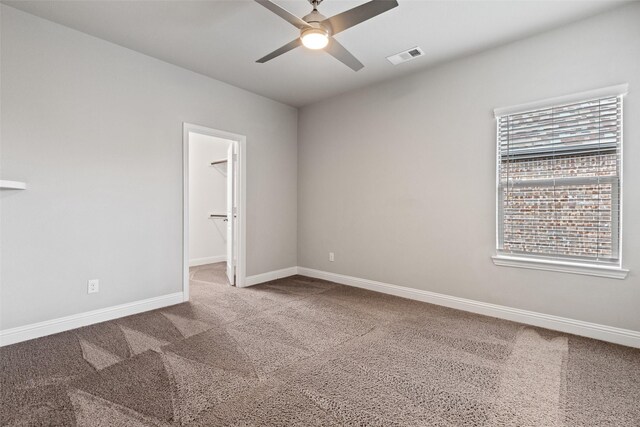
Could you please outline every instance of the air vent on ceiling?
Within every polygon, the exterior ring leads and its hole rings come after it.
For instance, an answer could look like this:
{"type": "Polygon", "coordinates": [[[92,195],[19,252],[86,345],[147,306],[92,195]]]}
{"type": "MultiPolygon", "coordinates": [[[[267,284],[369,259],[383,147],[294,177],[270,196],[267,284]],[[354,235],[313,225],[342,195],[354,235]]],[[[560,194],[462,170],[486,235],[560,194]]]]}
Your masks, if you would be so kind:
{"type": "Polygon", "coordinates": [[[401,63],[409,61],[424,55],[424,53],[420,47],[415,47],[399,53],[388,57],[387,58],[393,65],[397,65],[401,63]]]}

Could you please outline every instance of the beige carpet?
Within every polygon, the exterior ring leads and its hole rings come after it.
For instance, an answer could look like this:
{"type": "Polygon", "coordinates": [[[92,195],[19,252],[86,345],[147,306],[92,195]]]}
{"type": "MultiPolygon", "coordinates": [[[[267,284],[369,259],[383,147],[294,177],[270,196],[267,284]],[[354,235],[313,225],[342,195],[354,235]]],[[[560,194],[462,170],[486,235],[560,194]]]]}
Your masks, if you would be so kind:
{"type": "Polygon", "coordinates": [[[0,425],[157,426],[180,425],[209,426],[358,426],[640,426],[640,350],[609,344],[298,276],[246,289],[235,289],[224,284],[224,266],[217,264],[191,270],[192,302],[0,348],[0,425]]]}

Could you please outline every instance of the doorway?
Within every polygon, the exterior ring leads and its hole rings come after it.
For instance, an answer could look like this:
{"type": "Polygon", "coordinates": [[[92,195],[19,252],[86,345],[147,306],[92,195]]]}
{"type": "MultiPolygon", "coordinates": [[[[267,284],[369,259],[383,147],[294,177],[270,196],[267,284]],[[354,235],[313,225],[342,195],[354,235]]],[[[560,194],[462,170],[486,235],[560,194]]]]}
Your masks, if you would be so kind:
{"type": "Polygon", "coordinates": [[[243,287],[245,283],[245,242],[246,228],[244,207],[245,203],[245,150],[246,138],[245,136],[187,123],[183,123],[183,292],[185,301],[189,300],[189,268],[206,264],[225,263],[224,270],[229,285],[243,287]]]}

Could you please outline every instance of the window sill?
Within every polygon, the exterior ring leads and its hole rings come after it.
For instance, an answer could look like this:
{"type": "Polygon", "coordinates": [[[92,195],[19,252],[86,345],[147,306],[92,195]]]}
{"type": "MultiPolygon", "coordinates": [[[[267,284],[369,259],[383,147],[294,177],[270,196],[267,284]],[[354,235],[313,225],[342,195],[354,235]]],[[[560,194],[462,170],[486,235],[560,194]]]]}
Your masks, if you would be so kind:
{"type": "Polygon", "coordinates": [[[542,270],[579,274],[618,279],[626,279],[629,270],[618,267],[610,266],[592,265],[573,262],[533,259],[522,257],[500,255],[492,256],[493,263],[498,266],[502,266],[542,270]]]}

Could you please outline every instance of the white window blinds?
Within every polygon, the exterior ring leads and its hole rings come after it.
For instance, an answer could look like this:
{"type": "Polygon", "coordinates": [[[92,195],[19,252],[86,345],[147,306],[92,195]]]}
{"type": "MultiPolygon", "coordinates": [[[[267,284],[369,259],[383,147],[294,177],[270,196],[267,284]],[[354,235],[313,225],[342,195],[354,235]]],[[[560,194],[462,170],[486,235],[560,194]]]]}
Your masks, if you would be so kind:
{"type": "Polygon", "coordinates": [[[575,260],[593,263],[620,264],[620,229],[622,118],[622,96],[609,96],[497,116],[498,126],[498,253],[546,258],[575,260]]]}

